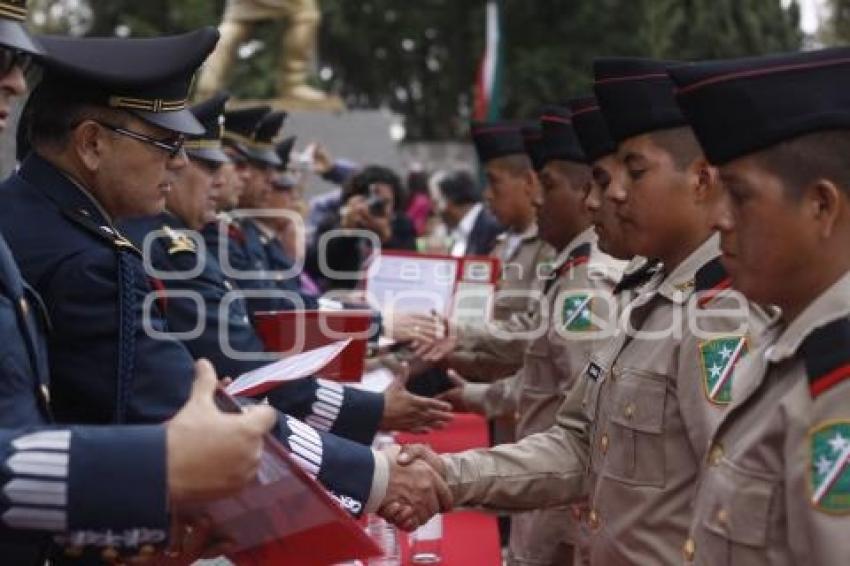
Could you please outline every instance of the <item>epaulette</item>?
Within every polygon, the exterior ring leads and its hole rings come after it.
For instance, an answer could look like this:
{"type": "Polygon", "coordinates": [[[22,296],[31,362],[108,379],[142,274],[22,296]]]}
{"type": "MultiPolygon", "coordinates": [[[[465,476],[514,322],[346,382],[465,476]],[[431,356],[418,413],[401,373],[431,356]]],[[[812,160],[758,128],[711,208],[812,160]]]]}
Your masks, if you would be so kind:
{"type": "Polygon", "coordinates": [[[563,263],[557,268],[553,270],[544,288],[544,294],[547,294],[553,284],[571,269],[577,266],[588,263],[589,261],[592,248],[590,243],[583,243],[572,250],[563,263]]]}
{"type": "Polygon", "coordinates": [[[117,249],[126,250],[135,253],[141,257],[142,253],[126,238],[115,229],[108,225],[102,225],[95,222],[90,213],[84,209],[76,209],[74,210],[63,210],[64,215],[90,233],[109,243],[117,249]]]}
{"type": "Polygon", "coordinates": [[[725,290],[730,288],[732,283],[731,278],[723,266],[720,257],[716,257],[699,269],[695,275],[694,291],[701,294],[697,304],[701,307],[704,307],[719,294],[725,290]]]}
{"type": "Polygon", "coordinates": [[[801,352],[803,356],[808,377],[811,395],[815,398],[841,382],[850,378],[850,321],[846,317],[834,321],[811,332],[804,340],[801,346],[801,352]]]}
{"type": "Polygon", "coordinates": [[[621,279],[614,288],[613,293],[618,294],[624,291],[635,289],[645,283],[661,270],[662,266],[661,262],[657,260],[648,260],[637,269],[633,271],[625,273],[621,279]]]}
{"type": "Polygon", "coordinates": [[[168,255],[172,255],[183,252],[197,253],[197,245],[189,236],[182,232],[177,231],[167,225],[163,225],[162,230],[167,235],[170,240],[170,245],[167,251],[168,255]]]}

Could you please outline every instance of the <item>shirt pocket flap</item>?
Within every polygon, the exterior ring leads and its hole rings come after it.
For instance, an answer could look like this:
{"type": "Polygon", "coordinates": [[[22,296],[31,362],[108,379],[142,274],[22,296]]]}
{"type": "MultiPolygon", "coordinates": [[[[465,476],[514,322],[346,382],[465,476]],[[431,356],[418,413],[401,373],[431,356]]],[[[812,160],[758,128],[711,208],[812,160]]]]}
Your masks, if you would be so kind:
{"type": "Polygon", "coordinates": [[[775,490],[772,482],[738,473],[728,467],[720,473],[724,478],[713,492],[716,496],[703,520],[704,527],[709,531],[734,543],[750,546],[761,547],[766,546],[771,506],[775,490]]]}
{"type": "Polygon", "coordinates": [[[613,411],[611,418],[613,422],[623,427],[642,432],[660,434],[663,430],[663,423],[666,392],[666,385],[663,381],[635,376],[627,373],[617,382],[613,411]]]}

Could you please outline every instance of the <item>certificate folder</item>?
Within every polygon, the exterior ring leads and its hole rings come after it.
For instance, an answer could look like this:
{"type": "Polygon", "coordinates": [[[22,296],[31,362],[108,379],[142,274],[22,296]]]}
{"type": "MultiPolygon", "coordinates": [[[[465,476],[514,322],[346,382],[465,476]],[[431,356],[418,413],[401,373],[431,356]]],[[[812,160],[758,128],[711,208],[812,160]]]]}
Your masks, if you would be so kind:
{"type": "Polygon", "coordinates": [[[279,352],[285,355],[321,347],[351,338],[351,342],[338,357],[318,372],[318,376],[337,381],[348,382],[358,382],[362,376],[372,321],[372,312],[368,310],[351,310],[334,311],[281,311],[256,313],[255,326],[268,351],[279,352]]]}
{"type": "MultiPolygon", "coordinates": [[[[229,559],[239,566],[271,566],[281,564],[300,566],[329,565],[348,560],[363,559],[380,554],[380,550],[359,525],[315,480],[298,467],[284,446],[267,434],[257,480],[238,495],[203,505],[197,511],[211,518],[215,533],[233,541],[235,548],[229,559]]],[[[220,390],[215,400],[226,411],[240,411],[233,399],[220,390]]]]}

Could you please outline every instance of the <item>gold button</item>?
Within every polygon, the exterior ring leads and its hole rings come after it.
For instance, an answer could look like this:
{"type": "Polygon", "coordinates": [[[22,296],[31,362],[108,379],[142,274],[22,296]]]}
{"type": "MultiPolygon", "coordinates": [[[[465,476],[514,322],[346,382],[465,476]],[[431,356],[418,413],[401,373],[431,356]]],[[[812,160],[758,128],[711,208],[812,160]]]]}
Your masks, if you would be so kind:
{"type": "Polygon", "coordinates": [[[102,551],[101,555],[103,559],[107,562],[111,563],[116,561],[119,557],[119,553],[116,549],[112,547],[108,547],[102,551]]]}
{"type": "Polygon", "coordinates": [[[155,554],[156,550],[153,545],[145,544],[140,548],[139,553],[140,557],[149,557],[155,554]]]}
{"type": "Polygon", "coordinates": [[[83,552],[83,548],[80,546],[72,546],[64,548],[64,554],[69,557],[77,558],[82,556],[83,552]]]}
{"type": "Polygon", "coordinates": [[[20,309],[24,316],[27,316],[29,312],[29,304],[25,297],[21,297],[19,301],[20,309]]]}
{"type": "Polygon", "coordinates": [[[594,530],[598,529],[600,525],[600,520],[598,514],[595,510],[591,510],[589,514],[588,522],[591,529],[594,530]]]}
{"type": "Polygon", "coordinates": [[[625,416],[630,419],[632,418],[635,412],[636,407],[635,407],[634,403],[629,403],[625,408],[625,416]]]}
{"type": "Polygon", "coordinates": [[[724,456],[724,451],[722,445],[716,443],[711,449],[709,455],[709,462],[712,466],[716,466],[720,463],[724,456]]]}
{"type": "Polygon", "coordinates": [[[718,524],[719,523],[724,526],[728,524],[728,518],[729,520],[728,511],[725,509],[720,509],[717,513],[716,517],[717,517],[718,524]]]}
{"type": "Polygon", "coordinates": [[[609,438],[607,434],[608,433],[606,433],[602,435],[600,443],[602,452],[603,454],[607,453],[607,451],[609,444],[609,438]]]}
{"type": "Polygon", "coordinates": [[[689,537],[685,542],[683,546],[683,554],[684,558],[687,562],[691,562],[694,560],[696,548],[695,547],[695,541],[689,537]]]}

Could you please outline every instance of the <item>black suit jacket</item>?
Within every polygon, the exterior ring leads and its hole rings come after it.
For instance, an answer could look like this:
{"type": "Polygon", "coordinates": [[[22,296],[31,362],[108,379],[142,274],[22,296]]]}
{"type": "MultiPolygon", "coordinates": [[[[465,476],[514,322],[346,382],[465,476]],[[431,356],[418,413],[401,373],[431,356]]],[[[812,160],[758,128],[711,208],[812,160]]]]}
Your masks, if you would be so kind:
{"type": "Polygon", "coordinates": [[[482,256],[489,255],[492,250],[495,246],[498,236],[503,233],[505,229],[498,221],[488,209],[484,207],[479,214],[474,224],[468,240],[465,255],[478,255],[482,256]]]}

